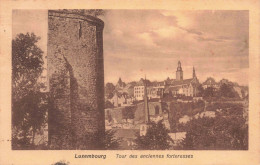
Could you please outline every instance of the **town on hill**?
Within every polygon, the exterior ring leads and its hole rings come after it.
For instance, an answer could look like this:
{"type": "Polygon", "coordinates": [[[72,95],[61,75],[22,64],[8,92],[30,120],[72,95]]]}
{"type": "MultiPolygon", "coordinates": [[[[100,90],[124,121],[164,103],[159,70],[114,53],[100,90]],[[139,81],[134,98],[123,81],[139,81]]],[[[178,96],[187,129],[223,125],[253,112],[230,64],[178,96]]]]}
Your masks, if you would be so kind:
{"type": "Polygon", "coordinates": [[[186,79],[183,78],[183,69],[179,60],[175,79],[168,78],[163,81],[151,81],[145,77],[137,81],[126,83],[120,78],[116,84],[106,83],[105,88],[105,122],[106,130],[115,130],[115,136],[121,139],[121,149],[136,149],[136,137],[138,133],[140,137],[147,135],[147,118],[149,118],[149,122],[160,123],[167,131],[168,136],[171,142],[169,148],[176,149],[247,149],[247,127],[248,103],[248,87],[238,85],[238,83],[229,81],[228,79],[223,79],[218,82],[212,77],[207,78],[204,82],[200,83],[194,67],[192,71],[192,78],[186,79]],[[233,138],[231,134],[236,134],[239,128],[244,134],[238,139],[233,138]],[[230,140],[223,144],[221,137],[225,133],[226,138],[230,140]],[[220,130],[211,133],[209,132],[217,126],[220,130]],[[238,121],[238,123],[228,123],[230,119],[238,121]],[[205,134],[201,134],[201,127],[205,127],[205,134]],[[229,125],[230,130],[225,130],[224,125],[229,125]],[[236,145],[230,144],[236,141],[236,145]],[[221,131],[220,125],[223,127],[221,131]],[[239,123],[241,127],[238,127],[239,123]],[[210,144],[204,144],[206,142],[210,144]]]}

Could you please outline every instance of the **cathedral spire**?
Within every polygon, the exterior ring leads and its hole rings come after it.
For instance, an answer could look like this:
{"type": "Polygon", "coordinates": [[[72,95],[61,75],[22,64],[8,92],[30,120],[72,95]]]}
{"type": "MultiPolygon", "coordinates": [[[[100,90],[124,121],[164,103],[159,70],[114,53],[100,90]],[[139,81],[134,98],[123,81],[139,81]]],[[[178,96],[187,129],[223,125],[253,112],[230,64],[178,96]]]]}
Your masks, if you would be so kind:
{"type": "Polygon", "coordinates": [[[193,78],[196,78],[196,75],[194,65],[193,68],[193,78]]]}

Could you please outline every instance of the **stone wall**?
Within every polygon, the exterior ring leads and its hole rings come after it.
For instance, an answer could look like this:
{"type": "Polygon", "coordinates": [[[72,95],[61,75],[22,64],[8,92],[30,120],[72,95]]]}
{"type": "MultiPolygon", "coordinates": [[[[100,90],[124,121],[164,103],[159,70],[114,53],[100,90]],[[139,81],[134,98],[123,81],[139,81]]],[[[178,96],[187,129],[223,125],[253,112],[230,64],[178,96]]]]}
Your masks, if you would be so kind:
{"type": "Polygon", "coordinates": [[[105,129],[104,110],[104,75],[103,52],[103,32],[104,22],[95,17],[71,13],[68,9],[65,13],[64,11],[48,11],[48,56],[48,75],[50,82],[50,92],[52,107],[49,112],[49,133],[50,147],[53,149],[88,149],[87,146],[82,145],[86,134],[91,133],[99,133],[103,134],[105,129]]]}

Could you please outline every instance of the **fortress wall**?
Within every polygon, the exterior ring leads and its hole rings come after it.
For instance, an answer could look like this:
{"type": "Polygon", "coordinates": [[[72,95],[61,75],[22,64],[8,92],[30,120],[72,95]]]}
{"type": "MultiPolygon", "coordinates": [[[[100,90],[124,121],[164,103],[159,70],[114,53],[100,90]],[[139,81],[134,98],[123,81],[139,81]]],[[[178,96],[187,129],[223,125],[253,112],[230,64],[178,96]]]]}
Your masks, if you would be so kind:
{"type": "Polygon", "coordinates": [[[104,81],[103,46],[103,31],[104,23],[100,20],[91,16],[82,15],[59,11],[48,11],[48,56],[48,75],[50,82],[50,95],[52,96],[53,108],[49,111],[51,121],[49,124],[49,134],[50,145],[55,149],[85,149],[77,147],[77,144],[83,144],[82,140],[87,133],[94,133],[98,132],[104,133],[105,128],[104,119],[104,81]],[[59,139],[60,143],[58,147],[55,139],[59,139]]]}

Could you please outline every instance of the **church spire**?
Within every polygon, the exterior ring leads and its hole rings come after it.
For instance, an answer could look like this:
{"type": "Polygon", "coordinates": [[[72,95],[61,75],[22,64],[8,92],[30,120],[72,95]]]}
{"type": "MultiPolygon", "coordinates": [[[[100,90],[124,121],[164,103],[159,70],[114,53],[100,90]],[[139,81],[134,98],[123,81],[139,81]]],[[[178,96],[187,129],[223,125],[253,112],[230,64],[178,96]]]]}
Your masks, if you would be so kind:
{"type": "Polygon", "coordinates": [[[196,78],[196,75],[194,65],[193,68],[193,78],[196,78]]]}
{"type": "Polygon", "coordinates": [[[179,60],[178,63],[177,71],[182,71],[181,62],[179,60]]]}
{"type": "Polygon", "coordinates": [[[178,68],[181,67],[181,63],[182,62],[178,61],[178,68]]]}

